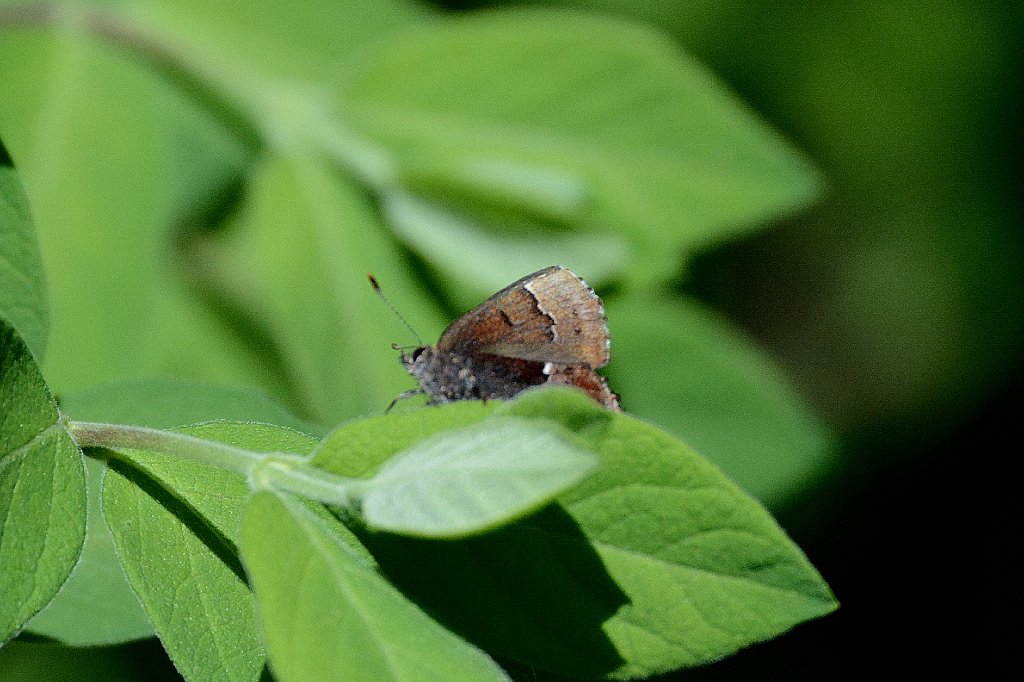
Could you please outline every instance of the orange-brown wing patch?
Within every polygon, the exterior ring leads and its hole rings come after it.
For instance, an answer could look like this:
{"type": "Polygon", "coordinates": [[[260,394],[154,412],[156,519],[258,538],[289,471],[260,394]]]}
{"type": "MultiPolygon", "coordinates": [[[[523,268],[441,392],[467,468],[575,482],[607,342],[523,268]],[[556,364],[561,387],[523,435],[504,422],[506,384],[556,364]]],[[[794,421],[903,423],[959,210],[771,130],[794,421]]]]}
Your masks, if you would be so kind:
{"type": "Polygon", "coordinates": [[[618,396],[609,389],[606,379],[589,367],[580,365],[569,365],[547,364],[544,371],[548,374],[550,384],[562,384],[576,387],[584,391],[606,408],[616,411],[621,411],[618,396]]]}

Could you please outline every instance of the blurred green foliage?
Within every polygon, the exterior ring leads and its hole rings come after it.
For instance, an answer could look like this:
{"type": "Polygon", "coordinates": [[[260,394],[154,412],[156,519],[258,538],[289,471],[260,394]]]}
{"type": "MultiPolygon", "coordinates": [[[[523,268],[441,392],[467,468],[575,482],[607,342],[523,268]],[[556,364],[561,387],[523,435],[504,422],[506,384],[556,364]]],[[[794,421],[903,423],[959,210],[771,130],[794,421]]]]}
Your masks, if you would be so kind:
{"type": "Polygon", "coordinates": [[[694,253],[805,207],[820,192],[820,175],[788,142],[750,112],[711,74],[658,31],[594,15],[533,9],[455,17],[399,4],[387,8],[354,0],[345,5],[345,20],[310,0],[285,21],[273,11],[238,19],[226,7],[199,9],[184,1],[141,2],[107,10],[7,3],[0,24],[8,26],[0,54],[7,76],[0,104],[4,136],[20,169],[38,226],[54,301],[52,342],[43,367],[58,392],[155,374],[260,386],[322,426],[378,411],[411,383],[388,345],[408,337],[364,282],[372,270],[413,327],[432,340],[450,318],[521,275],[556,262],[569,266],[607,294],[607,306],[640,314],[627,325],[612,321],[615,348],[612,376],[630,388],[624,403],[692,442],[755,495],[776,504],[798,491],[825,464],[830,437],[769,358],[705,306],[671,289],[694,253]],[[665,362],[650,363],[648,347],[665,353],[665,362]],[[322,50],[327,34],[340,42],[322,50]]]}
{"type": "Polygon", "coordinates": [[[1021,11],[1012,3],[806,3],[585,0],[546,3],[589,13],[474,14],[459,23],[441,9],[410,2],[326,2],[204,3],[176,0],[108,4],[110,15],[74,10],[53,21],[0,1],[0,135],[18,167],[40,235],[53,312],[44,366],[47,382],[63,393],[113,379],[166,375],[259,386],[322,426],[381,409],[410,383],[387,344],[410,339],[363,282],[373,270],[398,308],[429,343],[456,314],[521,274],[557,261],[578,271],[606,297],[613,336],[612,384],[626,407],[687,439],[770,505],[789,504],[834,464],[829,427],[886,448],[846,449],[847,457],[880,458],[943,437],[1017,371],[1024,320],[1019,300],[1024,265],[1018,196],[1021,11]]]}

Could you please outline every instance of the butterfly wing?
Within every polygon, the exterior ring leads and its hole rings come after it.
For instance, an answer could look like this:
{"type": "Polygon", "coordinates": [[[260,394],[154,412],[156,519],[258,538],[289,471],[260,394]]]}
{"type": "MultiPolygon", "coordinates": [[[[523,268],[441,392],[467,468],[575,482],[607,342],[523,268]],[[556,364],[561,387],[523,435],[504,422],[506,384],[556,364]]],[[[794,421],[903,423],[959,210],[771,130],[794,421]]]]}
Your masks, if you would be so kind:
{"type": "Polygon", "coordinates": [[[560,384],[575,387],[584,391],[606,408],[616,411],[621,411],[618,395],[611,391],[605,378],[588,366],[581,365],[546,363],[543,371],[547,375],[549,384],[560,384]]]}
{"type": "Polygon", "coordinates": [[[610,359],[609,338],[603,306],[599,298],[585,282],[569,270],[559,266],[552,266],[518,280],[453,322],[442,335],[436,347],[441,350],[472,354],[482,353],[542,362],[566,364],[584,364],[595,369],[606,365],[610,359]]]}

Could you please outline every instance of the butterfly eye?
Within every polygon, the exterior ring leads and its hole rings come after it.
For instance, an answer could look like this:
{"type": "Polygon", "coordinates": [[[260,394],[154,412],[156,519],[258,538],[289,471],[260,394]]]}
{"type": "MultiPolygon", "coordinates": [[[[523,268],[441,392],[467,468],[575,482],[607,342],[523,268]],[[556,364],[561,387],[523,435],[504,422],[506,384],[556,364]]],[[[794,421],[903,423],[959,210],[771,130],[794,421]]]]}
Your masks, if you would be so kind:
{"type": "Polygon", "coordinates": [[[414,362],[418,359],[425,349],[424,347],[419,347],[414,349],[411,355],[411,358],[414,362]]]}

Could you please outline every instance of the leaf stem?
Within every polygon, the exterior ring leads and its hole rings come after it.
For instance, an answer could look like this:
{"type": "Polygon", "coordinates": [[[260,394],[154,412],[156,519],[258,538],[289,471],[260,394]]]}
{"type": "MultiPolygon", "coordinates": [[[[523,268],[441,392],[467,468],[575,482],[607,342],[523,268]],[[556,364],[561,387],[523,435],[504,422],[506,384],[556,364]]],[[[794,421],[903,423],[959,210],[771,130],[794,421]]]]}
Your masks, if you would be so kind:
{"type": "Polygon", "coordinates": [[[270,489],[287,491],[324,503],[338,505],[354,510],[358,507],[365,481],[337,475],[312,466],[304,456],[278,452],[256,452],[174,431],[135,426],[103,423],[68,421],[68,430],[80,447],[99,447],[113,450],[124,449],[145,450],[222,468],[245,476],[253,489],[270,489]]]}
{"type": "Polygon", "coordinates": [[[123,448],[148,450],[218,467],[244,475],[249,476],[255,467],[266,455],[215,441],[207,440],[179,432],[136,426],[102,423],[69,421],[69,431],[80,447],[99,447],[111,449],[123,448]]]}
{"type": "Polygon", "coordinates": [[[340,476],[309,465],[305,458],[293,455],[277,454],[266,457],[254,470],[250,477],[250,484],[255,489],[265,489],[286,490],[323,503],[344,507],[353,511],[357,511],[368,481],[340,476]]]}

